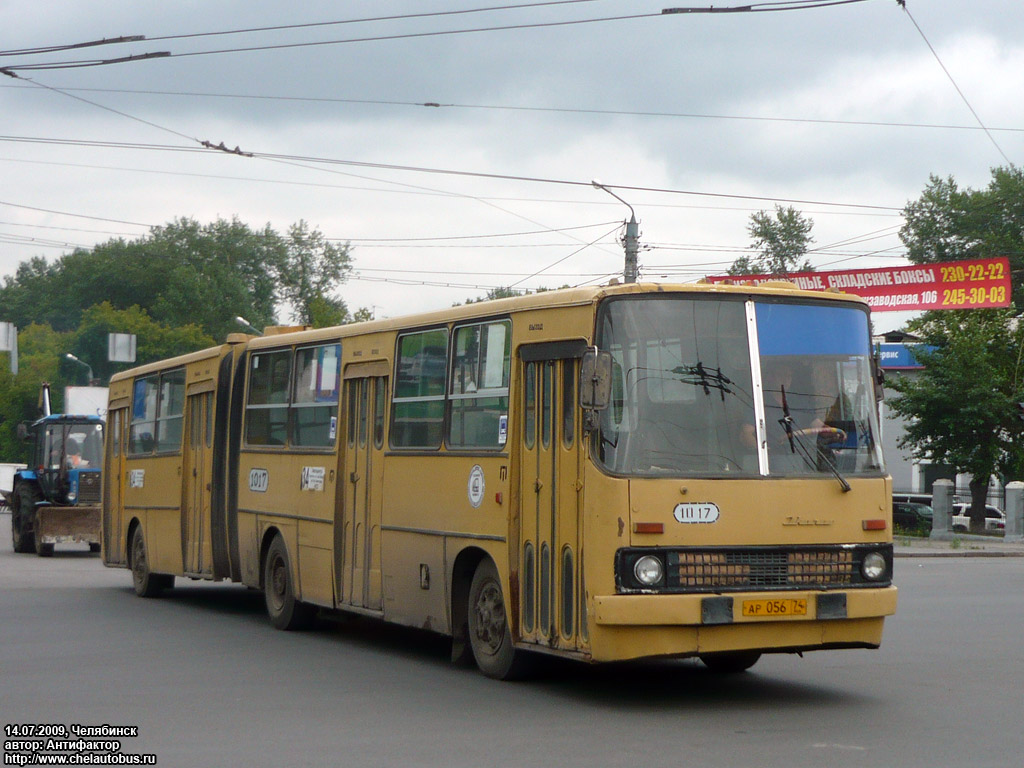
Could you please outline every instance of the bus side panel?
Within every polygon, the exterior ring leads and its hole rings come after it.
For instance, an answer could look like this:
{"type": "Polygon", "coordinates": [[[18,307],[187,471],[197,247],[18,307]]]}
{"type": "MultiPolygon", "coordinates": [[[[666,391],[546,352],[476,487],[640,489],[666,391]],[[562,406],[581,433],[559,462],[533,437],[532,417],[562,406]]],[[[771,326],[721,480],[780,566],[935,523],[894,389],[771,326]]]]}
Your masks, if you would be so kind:
{"type": "Polygon", "coordinates": [[[183,567],[181,547],[181,489],[182,455],[174,455],[127,459],[128,483],[124,493],[126,517],[136,516],[142,521],[150,567],[153,572],[160,573],[181,574],[183,567]]]}
{"type": "MultiPolygon", "coordinates": [[[[429,622],[435,630],[450,632],[446,573],[453,564],[445,561],[445,540],[467,538],[489,552],[506,552],[509,500],[508,458],[501,456],[405,456],[390,454],[385,460],[382,542],[382,560],[385,618],[413,626],[424,626],[429,622]],[[421,573],[424,566],[428,569],[427,586],[421,586],[421,573]]],[[[508,579],[506,556],[494,558],[504,581],[508,579]]]]}
{"type": "Polygon", "coordinates": [[[258,582],[261,548],[269,520],[278,521],[292,532],[286,541],[299,596],[303,601],[333,607],[333,526],[335,495],[336,459],[333,454],[296,454],[273,451],[243,451],[239,457],[238,520],[238,545],[243,578],[246,584],[253,585],[258,582]],[[247,518],[258,517],[254,526],[247,518]]]}
{"type": "Polygon", "coordinates": [[[584,484],[583,539],[585,543],[583,557],[586,611],[591,638],[594,628],[593,596],[615,594],[614,562],[617,550],[629,544],[631,534],[628,528],[629,492],[628,481],[605,475],[598,470],[591,461],[585,461],[583,466],[584,484]]]}
{"type": "Polygon", "coordinates": [[[239,565],[240,581],[248,586],[256,588],[260,587],[260,572],[261,540],[258,517],[255,513],[247,512],[241,512],[236,515],[237,524],[237,539],[234,543],[240,555],[239,565]]]}
{"type": "Polygon", "coordinates": [[[333,522],[318,522],[299,520],[297,525],[298,555],[298,587],[301,601],[331,608],[335,606],[333,560],[333,522]]]}
{"type": "Polygon", "coordinates": [[[404,531],[384,530],[382,538],[382,561],[394,567],[385,569],[383,588],[385,620],[444,633],[450,633],[448,618],[444,560],[444,537],[404,531]]]}

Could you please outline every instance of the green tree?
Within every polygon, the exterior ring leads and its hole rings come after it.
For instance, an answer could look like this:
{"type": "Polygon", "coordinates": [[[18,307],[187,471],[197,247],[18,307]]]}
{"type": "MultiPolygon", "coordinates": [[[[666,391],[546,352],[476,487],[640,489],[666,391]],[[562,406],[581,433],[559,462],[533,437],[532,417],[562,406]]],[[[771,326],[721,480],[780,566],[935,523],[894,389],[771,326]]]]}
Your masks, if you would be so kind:
{"type": "MultiPolygon", "coordinates": [[[[483,297],[467,299],[463,304],[470,304],[483,302],[497,299],[517,297],[534,293],[541,293],[553,290],[558,290],[571,287],[567,283],[557,288],[550,288],[542,286],[532,290],[522,290],[509,287],[500,286],[495,288],[489,289],[483,297]]],[[[461,303],[456,303],[452,306],[459,306],[461,303]]]]}
{"type": "Polygon", "coordinates": [[[899,377],[889,383],[899,394],[886,402],[889,408],[906,419],[906,431],[898,445],[909,450],[916,459],[949,465],[959,473],[971,474],[971,531],[983,531],[985,498],[990,475],[1019,476],[1024,466],[1024,424],[1017,417],[1017,402],[1024,399],[1024,328],[1017,323],[1013,310],[957,310],[930,312],[907,325],[928,347],[920,347],[915,354],[925,368],[915,377],[899,377]]]}
{"type": "MultiPolygon", "coordinates": [[[[11,375],[8,365],[0,366],[0,460],[7,462],[25,462],[28,458],[28,447],[17,438],[17,426],[20,422],[36,420],[40,414],[38,405],[41,382],[46,381],[52,384],[52,405],[56,412],[62,407],[63,387],[76,381],[62,373],[62,360],[69,347],[70,333],[56,332],[47,325],[33,324],[19,332],[19,372],[17,376],[11,375]]],[[[68,373],[76,377],[79,371],[73,371],[69,364],[68,373]]]]}
{"type": "Polygon", "coordinates": [[[141,307],[133,306],[123,310],[114,308],[108,301],[85,310],[79,327],[70,335],[70,350],[81,360],[92,367],[95,377],[105,383],[116,371],[184,354],[216,345],[217,341],[194,323],[175,327],[155,322],[141,307]],[[109,333],[135,334],[137,343],[135,363],[112,363],[107,361],[109,333]]]}
{"type": "MultiPolygon", "coordinates": [[[[941,178],[933,175],[920,198],[907,204],[904,209],[905,222],[899,235],[907,250],[908,259],[917,264],[1008,256],[1013,274],[1019,274],[1024,267],[1024,169],[1016,167],[996,167],[991,172],[991,179],[986,189],[960,189],[953,177],[941,178]]],[[[1016,281],[1013,291],[1013,300],[1017,307],[1024,306],[1024,281],[1016,281]]]]}
{"type": "Polygon", "coordinates": [[[164,227],[154,229],[144,244],[147,261],[166,261],[167,275],[157,295],[148,302],[114,303],[115,307],[124,309],[137,303],[147,310],[153,319],[171,326],[198,325],[217,340],[238,329],[233,318],[240,315],[258,327],[275,323],[279,275],[285,264],[286,246],[281,236],[268,225],[261,231],[254,231],[236,219],[222,220],[203,226],[190,219],[180,219],[164,227]]]}
{"type": "Polygon", "coordinates": [[[196,325],[170,327],[156,322],[138,306],[121,311],[106,302],[87,309],[78,328],[73,331],[56,331],[46,324],[33,324],[19,332],[19,374],[13,377],[5,364],[0,371],[0,461],[24,460],[27,448],[16,437],[17,423],[39,418],[38,401],[42,381],[51,383],[53,411],[60,412],[63,407],[64,386],[84,384],[84,371],[80,365],[67,359],[66,355],[69,351],[92,368],[95,377],[104,383],[118,370],[195,351],[216,344],[215,340],[196,325]],[[137,336],[137,361],[132,364],[114,364],[107,362],[107,336],[109,332],[131,333],[137,336]]]}
{"type": "Polygon", "coordinates": [[[81,248],[50,263],[38,257],[22,263],[14,275],[5,278],[0,294],[5,319],[23,328],[34,322],[47,324],[59,331],[74,330],[88,308],[106,301],[119,310],[139,305],[155,320],[170,326],[200,325],[206,333],[220,340],[237,329],[233,318],[240,314],[256,325],[273,324],[278,300],[277,284],[285,256],[285,242],[269,226],[257,233],[235,219],[202,226],[190,219],[179,219],[133,242],[115,238],[88,251],[81,248]]]}
{"type": "Polygon", "coordinates": [[[782,277],[792,272],[813,271],[813,267],[806,259],[800,264],[800,259],[805,257],[809,246],[814,241],[810,234],[814,223],[791,206],[785,208],[776,204],[774,216],[763,210],[752,214],[747,230],[753,241],[750,247],[758,252],[754,257],[743,256],[736,260],[727,273],[731,275],[767,274],[782,277]]]}
{"type": "Polygon", "coordinates": [[[279,271],[279,287],[282,299],[291,305],[293,318],[299,322],[312,325],[336,325],[348,321],[348,309],[344,302],[335,295],[338,286],[345,281],[352,268],[348,244],[338,246],[327,240],[319,230],[311,230],[305,221],[301,220],[290,227],[285,243],[285,256],[279,271]]]}

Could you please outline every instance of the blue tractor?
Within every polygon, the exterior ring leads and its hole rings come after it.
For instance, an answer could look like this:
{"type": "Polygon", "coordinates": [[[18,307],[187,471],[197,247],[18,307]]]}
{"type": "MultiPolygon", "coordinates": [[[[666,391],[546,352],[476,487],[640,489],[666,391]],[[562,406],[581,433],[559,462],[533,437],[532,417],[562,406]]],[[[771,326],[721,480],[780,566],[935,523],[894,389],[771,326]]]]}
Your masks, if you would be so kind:
{"type": "Polygon", "coordinates": [[[44,385],[42,401],[44,415],[33,423],[19,425],[19,435],[32,444],[29,466],[15,473],[12,489],[7,500],[11,510],[12,543],[15,552],[24,553],[34,552],[41,556],[51,556],[56,542],[87,542],[91,551],[100,552],[100,527],[104,422],[99,416],[50,414],[48,385],[44,385]]]}

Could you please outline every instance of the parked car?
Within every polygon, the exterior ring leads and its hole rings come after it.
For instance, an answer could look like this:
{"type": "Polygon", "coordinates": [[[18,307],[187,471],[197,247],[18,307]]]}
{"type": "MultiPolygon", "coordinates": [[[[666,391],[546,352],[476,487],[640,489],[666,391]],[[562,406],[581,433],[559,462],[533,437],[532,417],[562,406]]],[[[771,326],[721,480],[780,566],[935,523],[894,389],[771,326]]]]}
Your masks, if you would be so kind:
{"type": "MultiPolygon", "coordinates": [[[[970,505],[963,503],[957,503],[953,505],[951,520],[951,526],[954,531],[965,532],[969,531],[970,523],[968,513],[970,505]]],[[[990,532],[1005,531],[1005,513],[994,506],[985,505],[985,530],[990,532]]]]}
{"type": "Polygon", "coordinates": [[[910,493],[893,493],[893,502],[912,503],[922,504],[930,507],[932,503],[932,494],[910,493]]]}
{"type": "Polygon", "coordinates": [[[933,509],[927,504],[916,502],[893,501],[893,527],[906,532],[931,531],[933,516],[933,509]]]}

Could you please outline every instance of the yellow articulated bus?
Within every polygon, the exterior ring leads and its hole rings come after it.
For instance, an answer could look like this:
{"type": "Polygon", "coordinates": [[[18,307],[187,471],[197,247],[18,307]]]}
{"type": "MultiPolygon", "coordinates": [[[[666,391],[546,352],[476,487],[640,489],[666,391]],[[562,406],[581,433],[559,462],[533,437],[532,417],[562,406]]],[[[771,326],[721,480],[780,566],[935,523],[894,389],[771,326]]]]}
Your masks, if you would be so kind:
{"type": "Polygon", "coordinates": [[[897,599],[892,581],[891,488],[879,446],[875,374],[866,304],[847,295],[804,292],[777,282],[761,287],[638,284],[561,290],[343,327],[231,336],[218,347],[120,373],[111,380],[104,482],[103,561],[131,569],[137,594],[154,597],[180,577],[234,581],[263,590],[269,618],[280,629],[305,627],[318,609],[349,611],[452,636],[454,659],[471,655],[484,674],[501,679],[519,674],[532,651],[596,662],[654,657],[698,657],[715,671],[745,670],[764,653],[876,647],[897,599]]]}

